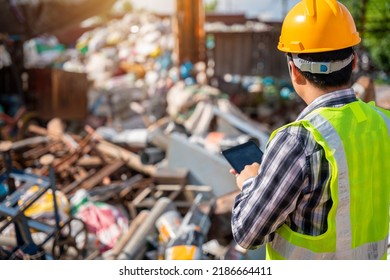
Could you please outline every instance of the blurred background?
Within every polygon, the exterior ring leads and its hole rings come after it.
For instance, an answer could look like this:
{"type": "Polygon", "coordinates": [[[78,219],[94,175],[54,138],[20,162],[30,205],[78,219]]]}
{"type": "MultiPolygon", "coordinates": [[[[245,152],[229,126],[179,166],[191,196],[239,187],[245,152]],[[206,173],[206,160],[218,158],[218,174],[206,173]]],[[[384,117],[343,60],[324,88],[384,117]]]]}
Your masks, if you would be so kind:
{"type": "MultiPolygon", "coordinates": [[[[67,0],[0,0],[0,150],[2,157],[0,180],[0,258],[11,259],[37,258],[52,259],[224,259],[264,258],[264,251],[248,252],[233,243],[230,228],[230,213],[236,190],[234,177],[228,173],[230,166],[219,153],[224,149],[252,140],[263,150],[273,130],[295,119],[305,105],[295,92],[290,82],[285,56],[276,49],[284,16],[299,0],[67,0]],[[183,245],[194,249],[188,256],[181,251],[183,245]]],[[[341,0],[351,11],[363,41],[356,50],[360,59],[351,84],[359,98],[365,101],[374,101],[383,108],[390,109],[390,14],[390,0],[341,0]]]]}

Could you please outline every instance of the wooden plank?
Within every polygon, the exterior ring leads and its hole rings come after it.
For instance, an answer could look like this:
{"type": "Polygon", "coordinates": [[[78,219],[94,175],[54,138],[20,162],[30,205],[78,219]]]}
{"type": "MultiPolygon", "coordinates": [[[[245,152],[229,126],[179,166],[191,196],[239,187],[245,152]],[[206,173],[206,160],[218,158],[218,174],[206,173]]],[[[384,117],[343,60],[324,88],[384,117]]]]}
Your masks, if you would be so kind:
{"type": "Polygon", "coordinates": [[[116,145],[106,141],[102,140],[97,143],[96,148],[101,152],[110,156],[114,158],[123,160],[126,164],[126,165],[135,170],[142,173],[150,176],[154,175],[156,171],[156,167],[153,165],[146,165],[142,164],[141,160],[139,155],[116,145]]]}
{"type": "Polygon", "coordinates": [[[66,187],[61,188],[61,191],[66,194],[70,194],[70,193],[74,192],[74,190],[79,188],[83,182],[92,176],[95,172],[94,170],[90,170],[86,173],[88,174],[80,174],[81,176],[68,185],[64,186],[66,187]]]}
{"type": "Polygon", "coordinates": [[[174,168],[160,167],[158,168],[157,168],[155,173],[153,176],[154,179],[157,184],[162,184],[166,183],[171,184],[178,184],[183,186],[187,183],[188,169],[184,168],[174,168]]]}
{"type": "Polygon", "coordinates": [[[79,158],[77,162],[76,163],[77,166],[86,167],[92,167],[101,166],[103,163],[102,159],[100,157],[96,156],[89,156],[87,157],[83,157],[79,158]]]}

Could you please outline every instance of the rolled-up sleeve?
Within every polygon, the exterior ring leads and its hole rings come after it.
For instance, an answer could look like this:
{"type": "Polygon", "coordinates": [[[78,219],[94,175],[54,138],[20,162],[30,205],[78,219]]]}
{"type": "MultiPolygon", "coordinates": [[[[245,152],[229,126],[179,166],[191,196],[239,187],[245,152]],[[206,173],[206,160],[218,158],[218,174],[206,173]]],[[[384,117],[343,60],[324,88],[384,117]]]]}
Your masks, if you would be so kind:
{"type": "Polygon", "coordinates": [[[289,214],[295,209],[297,200],[303,188],[307,170],[305,153],[302,142],[297,135],[292,134],[285,130],[280,130],[268,145],[266,150],[260,167],[258,176],[251,178],[244,182],[242,190],[235,199],[232,211],[232,233],[235,241],[242,247],[248,249],[255,249],[265,243],[272,241],[275,232],[286,220],[289,214]]]}

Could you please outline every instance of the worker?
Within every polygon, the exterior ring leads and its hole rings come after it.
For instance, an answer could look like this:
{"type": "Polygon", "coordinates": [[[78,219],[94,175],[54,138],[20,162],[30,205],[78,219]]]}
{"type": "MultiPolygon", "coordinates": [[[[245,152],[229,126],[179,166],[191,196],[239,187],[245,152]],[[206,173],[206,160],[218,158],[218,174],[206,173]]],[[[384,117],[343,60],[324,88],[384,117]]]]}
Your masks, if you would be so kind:
{"type": "Polygon", "coordinates": [[[288,124],[272,133],[266,146],[261,164],[255,163],[248,165],[238,174],[234,169],[229,171],[236,176],[237,187],[241,190],[234,200],[231,223],[234,240],[244,249],[258,249],[265,243],[267,259],[387,259],[389,224],[390,178],[390,112],[358,99],[350,85],[351,74],[356,62],[356,55],[353,48],[361,42],[352,16],[345,6],[335,0],[305,0],[296,4],[284,18],[278,49],[286,54],[291,80],[295,90],[307,105],[294,122],[288,124]]]}

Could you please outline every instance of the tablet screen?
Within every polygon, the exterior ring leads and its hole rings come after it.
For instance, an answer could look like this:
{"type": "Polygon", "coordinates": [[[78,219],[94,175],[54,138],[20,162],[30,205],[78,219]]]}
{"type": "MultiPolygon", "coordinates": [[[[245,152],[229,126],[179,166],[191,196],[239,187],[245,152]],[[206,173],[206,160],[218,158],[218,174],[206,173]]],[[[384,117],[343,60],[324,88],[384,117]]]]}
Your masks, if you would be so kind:
{"type": "Polygon", "coordinates": [[[244,169],[245,165],[249,165],[255,162],[260,163],[262,158],[263,153],[256,144],[256,143],[252,141],[247,142],[227,149],[221,152],[233,168],[239,173],[244,169]]]}

